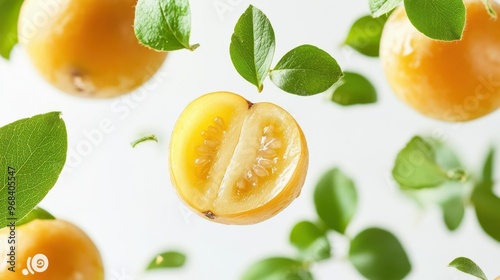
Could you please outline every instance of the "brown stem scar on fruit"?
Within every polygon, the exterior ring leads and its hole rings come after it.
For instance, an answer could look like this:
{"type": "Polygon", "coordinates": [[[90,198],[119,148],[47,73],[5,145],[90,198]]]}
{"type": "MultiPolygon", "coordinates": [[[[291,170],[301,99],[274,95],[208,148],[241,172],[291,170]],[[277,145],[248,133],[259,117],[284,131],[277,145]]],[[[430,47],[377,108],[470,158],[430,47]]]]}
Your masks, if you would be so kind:
{"type": "Polygon", "coordinates": [[[255,104],[251,102],[252,101],[246,100],[248,104],[248,109],[249,109],[255,104]]]}
{"type": "Polygon", "coordinates": [[[210,211],[207,211],[202,213],[208,218],[211,219],[215,219],[215,215],[214,213],[210,211]]]}

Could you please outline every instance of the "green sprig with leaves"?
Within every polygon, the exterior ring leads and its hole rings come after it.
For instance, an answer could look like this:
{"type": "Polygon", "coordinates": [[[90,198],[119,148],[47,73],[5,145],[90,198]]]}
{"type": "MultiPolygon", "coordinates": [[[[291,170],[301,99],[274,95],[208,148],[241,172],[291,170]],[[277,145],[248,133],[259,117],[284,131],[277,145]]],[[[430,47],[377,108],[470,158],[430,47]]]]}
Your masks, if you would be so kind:
{"type": "Polygon", "coordinates": [[[352,238],[346,234],[351,221],[355,215],[358,202],[358,197],[354,181],[337,168],[333,168],[325,173],[317,183],[314,194],[314,201],[318,217],[317,221],[300,221],[292,229],[290,235],[290,242],[297,250],[297,255],[292,257],[280,256],[267,258],[257,262],[247,269],[242,278],[244,280],[277,279],[294,279],[309,280],[314,279],[312,271],[313,265],[332,258],[332,246],[330,240],[332,234],[343,235],[345,239],[350,241],[350,245],[347,258],[357,270],[361,274],[368,279],[375,280],[381,279],[390,280],[403,279],[411,270],[411,264],[405,250],[398,239],[389,231],[374,227],[365,229],[352,238]]]}
{"type": "Polygon", "coordinates": [[[269,76],[272,82],[281,89],[289,93],[305,96],[313,95],[326,91],[343,76],[342,70],[334,58],[323,50],[311,45],[301,45],[286,53],[278,62],[275,67],[271,69],[276,44],[274,31],[268,18],[262,11],[250,5],[237,22],[231,39],[230,54],[233,64],[239,74],[246,80],[256,86],[260,93],[263,89],[263,82],[269,76]]]}
{"type": "Polygon", "coordinates": [[[480,176],[475,176],[462,165],[457,155],[450,146],[435,138],[415,136],[397,155],[392,173],[393,177],[403,192],[407,194],[423,205],[437,205],[442,209],[444,222],[449,230],[456,230],[460,225],[464,217],[466,206],[474,207],[479,224],[487,234],[496,240],[500,242],[500,198],[493,192],[494,183],[493,174],[495,149],[490,149],[484,162],[480,176]]]}

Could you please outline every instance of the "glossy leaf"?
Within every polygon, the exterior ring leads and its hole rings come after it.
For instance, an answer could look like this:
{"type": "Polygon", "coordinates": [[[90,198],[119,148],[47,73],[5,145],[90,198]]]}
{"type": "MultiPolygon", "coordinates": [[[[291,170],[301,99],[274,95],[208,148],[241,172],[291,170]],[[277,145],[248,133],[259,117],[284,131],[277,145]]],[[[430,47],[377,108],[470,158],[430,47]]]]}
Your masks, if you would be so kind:
{"type": "Polygon", "coordinates": [[[375,103],[377,100],[377,95],[375,87],[372,85],[370,81],[363,76],[359,74],[351,72],[344,72],[344,75],[341,79],[338,86],[335,87],[332,97],[332,101],[341,105],[346,106],[361,104],[366,104],[375,103]]]}
{"type": "Polygon", "coordinates": [[[9,59],[11,51],[18,41],[17,30],[17,26],[20,9],[23,2],[23,0],[0,0],[0,54],[4,59],[9,59]]]}
{"type": "Polygon", "coordinates": [[[143,44],[153,49],[161,51],[172,51],[182,49],[194,50],[199,46],[198,44],[192,45],[189,44],[191,29],[191,14],[188,0],[138,0],[135,13],[134,28],[137,39],[143,44]]]}
{"type": "Polygon", "coordinates": [[[380,41],[383,29],[388,17],[387,15],[383,15],[374,19],[371,15],[366,15],[356,20],[350,29],[346,39],[344,43],[364,55],[374,57],[378,57],[379,53],[380,41]]]}
{"type": "Polygon", "coordinates": [[[465,25],[466,15],[466,8],[463,0],[405,0],[404,3],[407,15],[410,21],[417,29],[425,35],[433,39],[447,41],[460,40],[462,36],[465,25]]]}
{"type": "Polygon", "coordinates": [[[275,35],[271,23],[263,12],[251,5],[249,7],[240,18],[235,26],[230,45],[230,54],[232,62],[237,71],[243,78],[257,87],[259,92],[263,90],[263,82],[269,73],[274,55],[275,47],[275,35]]]}
{"type": "Polygon", "coordinates": [[[67,137],[65,124],[58,111],[45,114],[20,120],[0,128],[0,175],[0,204],[6,207],[0,207],[0,229],[8,224],[7,219],[13,219],[20,220],[35,208],[55,184],[65,163],[67,148],[67,137]],[[14,206],[12,209],[6,206],[14,206]]]}
{"type": "Polygon", "coordinates": [[[184,265],[186,261],[186,257],[183,253],[174,251],[170,251],[159,254],[151,261],[146,270],[152,270],[170,268],[178,268],[184,266],[184,265]]]}
{"type": "Polygon", "coordinates": [[[495,195],[491,190],[483,188],[475,188],[472,195],[471,199],[474,205],[476,213],[477,218],[481,226],[486,233],[490,236],[496,240],[500,242],[500,198],[495,195]]]}
{"type": "Polygon", "coordinates": [[[334,58],[326,52],[314,46],[308,45],[302,45],[285,54],[272,71],[271,69],[270,77],[274,84],[283,90],[290,93],[305,96],[317,94],[327,90],[343,76],[342,71],[334,58]]]}
{"type": "Polygon", "coordinates": [[[467,258],[463,257],[460,257],[455,259],[448,265],[451,267],[458,269],[458,270],[483,280],[487,280],[487,278],[481,268],[471,260],[467,258]]]}
{"type": "Polygon", "coordinates": [[[366,278],[372,280],[399,280],[404,278],[411,270],[411,266],[410,261],[403,247],[397,238],[391,233],[385,230],[376,228],[369,228],[360,233],[352,240],[349,252],[349,259],[357,270],[366,278]]]}
{"type": "Polygon", "coordinates": [[[369,0],[369,7],[371,12],[374,17],[379,17],[383,15],[387,14],[402,3],[404,1],[402,0],[369,0]]]}
{"type": "Polygon", "coordinates": [[[272,257],[260,261],[254,264],[246,271],[241,279],[244,280],[282,280],[286,279],[301,280],[313,280],[311,273],[306,269],[304,267],[301,262],[293,259],[282,257],[272,257]]]}
{"type": "Polygon", "coordinates": [[[460,225],[463,220],[465,213],[465,206],[462,197],[458,196],[454,196],[446,200],[441,203],[441,208],[443,212],[443,218],[448,229],[452,231],[456,230],[460,225]]]}
{"type": "Polygon", "coordinates": [[[392,173],[393,177],[400,186],[404,188],[411,188],[415,189],[435,187],[445,182],[448,178],[447,174],[436,162],[436,156],[434,148],[431,143],[427,142],[423,137],[416,136],[398,153],[392,173]]]}
{"type": "Polygon", "coordinates": [[[318,261],[330,258],[331,254],[331,247],[329,242],[325,234],[318,226],[311,222],[307,221],[303,221],[296,224],[293,228],[290,235],[290,242],[301,251],[303,256],[305,260],[312,261],[318,261]]]}
{"type": "Polygon", "coordinates": [[[351,179],[338,169],[334,168],[326,172],[320,179],[316,186],[314,194],[314,199],[316,210],[319,216],[329,228],[334,230],[340,233],[344,233],[356,211],[358,198],[354,183],[351,179]]]}

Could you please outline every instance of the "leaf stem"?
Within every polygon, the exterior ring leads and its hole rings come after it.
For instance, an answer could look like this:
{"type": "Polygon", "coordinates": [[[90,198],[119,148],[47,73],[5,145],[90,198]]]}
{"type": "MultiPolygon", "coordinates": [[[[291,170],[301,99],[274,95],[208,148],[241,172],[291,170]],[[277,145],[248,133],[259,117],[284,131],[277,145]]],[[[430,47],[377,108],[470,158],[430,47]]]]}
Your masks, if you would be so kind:
{"type": "Polygon", "coordinates": [[[139,144],[143,142],[150,141],[154,141],[158,143],[158,140],[156,136],[154,135],[149,135],[136,140],[131,143],[132,148],[134,148],[139,144]]]}
{"type": "Polygon", "coordinates": [[[447,172],[447,174],[446,174],[449,180],[463,183],[467,182],[467,181],[469,178],[469,173],[465,170],[461,168],[455,168],[457,169],[452,169],[447,172]]]}
{"type": "Polygon", "coordinates": [[[196,43],[198,44],[194,44],[189,46],[188,50],[193,51],[197,49],[200,45],[201,44],[196,43]]]}

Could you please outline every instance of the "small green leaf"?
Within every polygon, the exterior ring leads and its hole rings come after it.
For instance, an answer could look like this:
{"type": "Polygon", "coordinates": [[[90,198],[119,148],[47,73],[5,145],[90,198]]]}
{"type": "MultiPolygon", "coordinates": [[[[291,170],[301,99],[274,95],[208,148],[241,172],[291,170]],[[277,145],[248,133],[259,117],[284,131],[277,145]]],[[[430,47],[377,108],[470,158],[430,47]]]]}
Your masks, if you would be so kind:
{"type": "Polygon", "coordinates": [[[0,128],[0,204],[6,207],[0,207],[0,229],[8,224],[7,219],[19,220],[23,218],[37,206],[55,184],[65,163],[67,148],[67,137],[65,124],[58,111],[45,114],[19,120],[0,128]],[[12,209],[6,206],[13,206],[12,209]]]}
{"type": "Polygon", "coordinates": [[[475,188],[472,195],[471,199],[475,207],[476,215],[479,222],[484,231],[490,236],[496,240],[500,242],[500,198],[495,195],[491,190],[483,188],[475,188]]]}
{"type": "Polygon", "coordinates": [[[416,136],[398,153],[392,173],[393,176],[400,186],[404,188],[412,188],[416,189],[423,188],[435,187],[443,183],[448,180],[448,175],[436,162],[436,157],[435,150],[432,144],[423,139],[422,137],[416,136]]]}
{"type": "Polygon", "coordinates": [[[411,265],[408,257],[403,247],[397,238],[391,233],[385,230],[376,228],[369,228],[360,233],[352,240],[349,252],[349,259],[357,270],[365,277],[371,280],[399,280],[404,278],[411,270],[411,265]]]}
{"type": "Polygon", "coordinates": [[[403,1],[404,0],[369,0],[369,7],[373,17],[379,17],[390,12],[395,8],[400,5],[403,1]]]}
{"type": "Polygon", "coordinates": [[[311,222],[307,221],[303,221],[296,224],[293,228],[290,235],[290,242],[301,251],[306,261],[318,261],[330,258],[331,256],[331,247],[329,242],[325,234],[318,226],[311,222]]]}
{"type": "Polygon", "coordinates": [[[343,76],[342,71],[334,58],[326,52],[314,46],[308,45],[302,45],[290,51],[284,55],[273,70],[271,70],[270,77],[274,84],[283,90],[290,93],[305,96],[317,94],[327,90],[343,76]]]}
{"type": "Polygon", "coordinates": [[[156,136],[154,135],[149,135],[136,140],[131,143],[132,148],[134,148],[139,144],[148,141],[154,141],[158,143],[158,140],[156,136]]]}
{"type": "Polygon", "coordinates": [[[375,103],[377,100],[377,95],[375,87],[371,84],[369,80],[359,74],[351,72],[344,72],[344,75],[341,79],[338,86],[335,87],[332,97],[332,101],[344,106],[347,106],[359,104],[366,104],[375,103]]]}
{"type": "Polygon", "coordinates": [[[452,267],[458,269],[458,270],[483,280],[487,280],[487,278],[481,268],[471,260],[467,258],[463,257],[461,257],[454,259],[449,265],[449,267],[452,267]]]}
{"type": "Polygon", "coordinates": [[[12,48],[16,45],[18,41],[17,30],[17,26],[19,14],[23,0],[0,0],[0,55],[6,59],[9,59],[12,48]]]}
{"type": "Polygon", "coordinates": [[[378,57],[379,55],[380,40],[385,23],[387,21],[388,15],[384,15],[377,18],[368,15],[357,19],[351,27],[344,44],[348,45],[357,51],[364,55],[374,57],[378,57]]]}
{"type": "Polygon", "coordinates": [[[452,41],[461,39],[465,25],[466,15],[466,8],[463,0],[428,0],[424,1],[420,0],[405,0],[404,3],[407,14],[410,21],[417,29],[425,35],[433,39],[437,40],[452,41]]]}
{"type": "Polygon", "coordinates": [[[329,228],[343,234],[355,213],[358,199],[356,189],[353,181],[338,169],[334,168],[326,172],[320,179],[316,186],[314,194],[314,199],[316,210],[319,216],[329,228]]]}
{"type": "Polygon", "coordinates": [[[232,62],[237,71],[243,78],[257,87],[259,92],[263,90],[263,82],[268,75],[274,55],[275,47],[275,38],[274,31],[270,22],[263,12],[251,5],[249,7],[240,18],[235,26],[230,45],[230,54],[232,62]]]}
{"type": "Polygon", "coordinates": [[[246,271],[241,279],[244,280],[283,280],[287,279],[300,280],[313,280],[313,277],[309,271],[303,266],[302,262],[288,258],[284,257],[272,257],[260,261],[254,264],[246,271]]]}
{"type": "Polygon", "coordinates": [[[487,155],[487,156],[483,165],[482,176],[482,181],[476,186],[482,188],[489,190],[492,190],[494,185],[494,177],[493,179],[494,169],[495,149],[491,148],[487,155]]]}
{"type": "Polygon", "coordinates": [[[34,220],[53,220],[56,218],[55,217],[45,210],[41,208],[37,207],[35,207],[30,213],[16,223],[16,226],[22,226],[20,225],[26,224],[34,220]]]}
{"type": "Polygon", "coordinates": [[[184,265],[186,261],[186,256],[182,253],[174,251],[169,251],[157,255],[150,263],[146,269],[146,270],[150,270],[170,268],[178,268],[184,266],[184,265]]]}
{"type": "Polygon", "coordinates": [[[191,29],[191,17],[189,4],[188,0],[139,0],[136,7],[135,15],[134,28],[136,36],[141,43],[153,49],[161,51],[172,51],[182,49],[194,50],[200,45],[196,44],[191,46],[189,42],[191,29]]]}
{"type": "Polygon", "coordinates": [[[497,14],[495,10],[494,11],[492,4],[491,6],[491,1],[495,1],[493,0],[480,0],[483,2],[488,13],[493,19],[495,19],[497,18],[497,14]]]}
{"type": "Polygon", "coordinates": [[[465,212],[465,208],[464,203],[462,197],[458,196],[454,196],[446,200],[441,203],[441,208],[443,212],[443,218],[447,227],[450,231],[454,231],[459,227],[464,217],[465,212]]]}
{"type": "Polygon", "coordinates": [[[448,145],[434,138],[430,138],[433,144],[435,155],[435,160],[437,164],[445,170],[456,170],[464,168],[460,160],[454,150],[448,145]]]}

